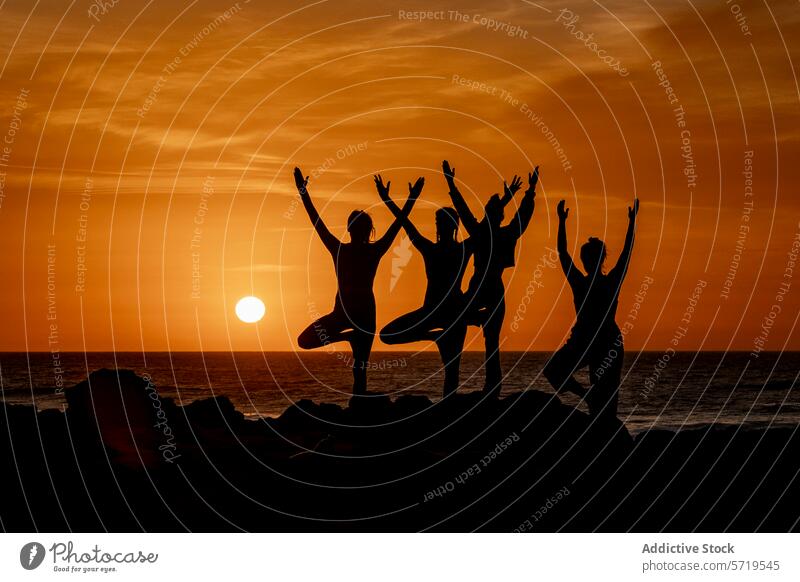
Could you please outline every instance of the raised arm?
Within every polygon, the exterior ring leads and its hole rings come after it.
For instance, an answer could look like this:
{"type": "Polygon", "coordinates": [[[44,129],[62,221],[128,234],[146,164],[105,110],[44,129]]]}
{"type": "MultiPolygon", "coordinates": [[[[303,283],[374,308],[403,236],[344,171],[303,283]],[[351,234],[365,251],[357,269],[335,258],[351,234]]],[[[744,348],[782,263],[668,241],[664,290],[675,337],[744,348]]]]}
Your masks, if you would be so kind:
{"type": "MultiPolygon", "coordinates": [[[[380,254],[385,254],[388,250],[398,233],[400,229],[406,221],[417,199],[421,193],[424,183],[424,178],[419,178],[413,186],[409,182],[409,197],[400,212],[385,233],[375,244],[380,254]]],[[[390,182],[384,186],[380,174],[375,177],[376,186],[380,192],[385,188],[387,198],[390,182]]]]}
{"type": "Polygon", "coordinates": [[[445,178],[448,184],[450,197],[462,223],[471,237],[478,233],[478,222],[470,210],[469,207],[455,184],[455,168],[451,168],[447,160],[444,160],[442,165],[445,178]]]}
{"type": "MultiPolygon", "coordinates": [[[[433,243],[422,235],[413,224],[408,216],[403,214],[402,209],[389,197],[389,188],[390,182],[384,185],[380,176],[375,176],[376,187],[383,202],[394,216],[401,221],[401,225],[406,231],[413,245],[423,253],[433,243]]],[[[409,184],[410,195],[413,187],[409,184]]]]}
{"type": "Polygon", "coordinates": [[[571,287],[580,282],[583,277],[575,265],[567,249],[566,228],[566,221],[569,213],[569,209],[565,208],[565,201],[561,200],[558,204],[557,211],[559,222],[557,244],[557,248],[561,265],[564,272],[571,287]]]}
{"type": "Polygon", "coordinates": [[[504,208],[513,198],[517,191],[521,188],[522,182],[521,178],[514,174],[510,187],[504,180],[504,194],[501,199],[501,203],[504,208]]]}
{"type": "MultiPolygon", "coordinates": [[[[535,205],[535,190],[539,177],[539,168],[537,165],[533,172],[528,174],[528,188],[525,192],[524,196],[514,217],[508,227],[518,237],[522,235],[528,227],[534,211],[535,205]]],[[[522,181],[515,177],[518,181],[517,189],[519,189],[522,181]]],[[[516,189],[510,192],[512,197],[516,189]]],[[[512,188],[514,185],[514,181],[512,181],[512,188]]]]}
{"type": "Polygon", "coordinates": [[[341,243],[328,229],[322,220],[313,203],[307,189],[308,176],[304,176],[299,168],[295,166],[294,173],[295,183],[306,211],[318,235],[329,252],[335,256],[338,252],[339,247],[341,243]]]}
{"type": "Polygon", "coordinates": [[[639,209],[639,201],[636,197],[632,208],[628,207],[628,216],[629,220],[624,247],[615,266],[609,274],[619,279],[620,284],[625,277],[630,259],[634,242],[635,234],[636,219],[639,209]]]}

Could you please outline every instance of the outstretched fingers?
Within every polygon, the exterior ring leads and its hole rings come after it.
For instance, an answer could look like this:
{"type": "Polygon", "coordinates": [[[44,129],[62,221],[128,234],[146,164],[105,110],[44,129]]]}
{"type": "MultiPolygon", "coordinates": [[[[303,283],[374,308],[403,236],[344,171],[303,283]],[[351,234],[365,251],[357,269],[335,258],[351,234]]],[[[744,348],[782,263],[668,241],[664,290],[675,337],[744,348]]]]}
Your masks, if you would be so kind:
{"type": "Polygon", "coordinates": [[[379,193],[382,197],[388,196],[391,184],[391,180],[384,185],[382,178],[380,174],[376,174],[374,177],[374,181],[377,189],[379,193]]]}
{"type": "Polygon", "coordinates": [[[535,166],[535,167],[533,172],[528,174],[529,189],[533,191],[538,183],[539,177],[539,165],[535,166]]]}
{"type": "Polygon", "coordinates": [[[635,197],[633,207],[628,206],[628,213],[629,219],[633,220],[636,216],[638,214],[639,208],[639,199],[635,197]]]}
{"type": "Polygon", "coordinates": [[[411,182],[408,183],[409,191],[410,195],[414,197],[419,196],[424,186],[424,177],[419,177],[412,186],[411,182]]]}
{"type": "Polygon", "coordinates": [[[518,191],[521,187],[522,181],[520,177],[515,174],[510,185],[508,185],[504,180],[504,190],[508,196],[512,195],[518,191]]]}
{"type": "Polygon", "coordinates": [[[443,172],[446,178],[450,181],[454,180],[455,176],[455,168],[450,166],[449,162],[445,159],[442,164],[443,172]]]}
{"type": "Polygon", "coordinates": [[[559,218],[565,220],[568,216],[569,212],[569,208],[565,208],[565,200],[562,200],[558,203],[557,208],[557,213],[559,218]]]}

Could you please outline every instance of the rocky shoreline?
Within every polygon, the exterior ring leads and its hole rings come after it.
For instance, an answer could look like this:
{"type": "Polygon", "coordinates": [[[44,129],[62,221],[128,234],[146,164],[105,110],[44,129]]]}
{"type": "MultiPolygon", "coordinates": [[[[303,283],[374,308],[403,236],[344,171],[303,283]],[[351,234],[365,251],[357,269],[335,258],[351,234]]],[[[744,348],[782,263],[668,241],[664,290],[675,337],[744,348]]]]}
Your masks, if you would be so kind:
{"type": "Polygon", "coordinates": [[[681,431],[649,430],[633,438],[619,421],[603,426],[553,395],[531,390],[491,401],[474,392],[433,403],[425,397],[372,395],[344,406],[301,400],[275,419],[248,420],[223,396],[180,406],[160,396],[152,381],[125,370],[98,370],[86,381],[66,390],[67,409],[37,412],[30,406],[4,405],[0,420],[0,465],[3,477],[0,518],[6,531],[662,531],[785,531],[797,529],[800,458],[800,437],[796,428],[745,430],[729,426],[681,431]]]}

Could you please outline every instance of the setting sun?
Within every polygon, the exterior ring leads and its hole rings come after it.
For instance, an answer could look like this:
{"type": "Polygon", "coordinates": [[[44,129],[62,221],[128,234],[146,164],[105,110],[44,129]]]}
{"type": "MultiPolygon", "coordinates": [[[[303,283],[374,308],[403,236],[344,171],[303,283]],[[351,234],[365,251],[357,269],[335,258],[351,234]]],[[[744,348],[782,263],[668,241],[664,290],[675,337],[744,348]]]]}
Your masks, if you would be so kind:
{"type": "Polygon", "coordinates": [[[237,316],[242,322],[249,323],[254,323],[260,321],[263,317],[265,313],[265,305],[259,298],[252,296],[247,296],[240,299],[235,306],[235,311],[237,316]]]}

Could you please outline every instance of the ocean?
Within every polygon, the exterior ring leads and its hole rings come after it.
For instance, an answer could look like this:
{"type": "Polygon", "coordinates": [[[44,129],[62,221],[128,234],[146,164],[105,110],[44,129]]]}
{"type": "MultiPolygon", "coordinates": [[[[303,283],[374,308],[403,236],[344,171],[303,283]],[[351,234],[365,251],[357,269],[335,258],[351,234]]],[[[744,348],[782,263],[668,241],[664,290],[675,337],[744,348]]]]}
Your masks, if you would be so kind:
{"type": "MultiPolygon", "coordinates": [[[[57,363],[50,353],[0,353],[0,388],[4,401],[17,404],[35,404],[39,409],[60,408],[65,404],[63,389],[84,380],[89,372],[102,368],[124,368],[150,375],[163,396],[175,397],[179,404],[223,394],[247,417],[278,416],[291,404],[303,398],[346,405],[350,395],[351,379],[349,351],[323,351],[319,352],[233,352],[59,353],[57,363]]],[[[757,359],[744,352],[628,352],[620,392],[619,417],[633,434],[651,428],[678,429],[697,428],[709,425],[741,425],[758,428],[800,425],[800,396],[795,389],[800,371],[800,352],[762,353],[757,359]]],[[[402,394],[424,395],[434,400],[440,399],[443,373],[437,353],[429,352],[373,352],[368,377],[370,389],[396,397],[402,394]]],[[[502,355],[505,378],[503,393],[529,389],[553,392],[540,371],[551,354],[540,352],[509,352],[502,355]]],[[[465,352],[462,362],[462,392],[479,390],[483,384],[482,353],[465,352]]],[[[571,395],[564,395],[561,400],[585,410],[585,405],[571,395]]],[[[585,371],[576,376],[585,384],[589,378],[585,371]]]]}

